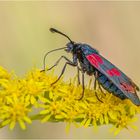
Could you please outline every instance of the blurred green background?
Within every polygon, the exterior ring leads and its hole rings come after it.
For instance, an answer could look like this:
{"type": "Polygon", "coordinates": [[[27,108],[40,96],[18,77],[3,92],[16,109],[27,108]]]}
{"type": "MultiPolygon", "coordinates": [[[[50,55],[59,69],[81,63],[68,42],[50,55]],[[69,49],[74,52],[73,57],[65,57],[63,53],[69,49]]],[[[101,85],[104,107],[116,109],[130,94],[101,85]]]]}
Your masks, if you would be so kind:
{"type": "MultiPolygon", "coordinates": [[[[16,74],[20,76],[23,75],[33,67],[35,66],[41,70],[43,67],[43,57],[46,52],[52,49],[60,47],[64,47],[68,40],[60,35],[50,33],[48,28],[54,27],[66,33],[76,42],[84,42],[90,44],[98,50],[104,57],[108,59],[122,70],[140,86],[140,11],[140,2],[75,2],[6,2],[0,2],[0,3],[0,65],[8,69],[9,71],[14,70],[16,74]]],[[[40,124],[40,122],[33,122],[33,124],[28,126],[28,130],[22,131],[17,127],[13,131],[9,131],[8,128],[3,128],[0,132],[0,138],[133,138],[140,138],[140,118],[136,124],[138,131],[128,130],[125,129],[116,137],[108,131],[111,126],[100,126],[98,132],[94,132],[92,128],[79,128],[71,127],[69,135],[65,133],[65,123],[60,123],[56,124],[52,123],[40,124]]],[[[47,64],[51,66],[62,53],[71,58],[71,56],[62,51],[58,51],[48,57],[47,64]]],[[[68,67],[64,76],[68,78],[73,76],[76,71],[75,69],[68,67]]],[[[56,72],[59,73],[64,65],[64,61],[56,68],[56,72]]]]}

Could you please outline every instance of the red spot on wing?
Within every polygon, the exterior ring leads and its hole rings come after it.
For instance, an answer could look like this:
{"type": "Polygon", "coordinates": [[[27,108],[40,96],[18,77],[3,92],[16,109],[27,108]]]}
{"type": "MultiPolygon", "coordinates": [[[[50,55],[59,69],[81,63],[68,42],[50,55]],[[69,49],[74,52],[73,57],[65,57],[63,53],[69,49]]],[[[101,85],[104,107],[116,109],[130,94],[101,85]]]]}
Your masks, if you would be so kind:
{"type": "Polygon", "coordinates": [[[97,68],[100,66],[98,65],[103,63],[103,61],[102,59],[99,55],[95,54],[89,54],[91,55],[87,55],[86,57],[90,62],[91,64],[97,68]]]}
{"type": "Polygon", "coordinates": [[[123,82],[121,84],[121,88],[126,91],[132,93],[136,93],[135,88],[133,86],[123,82]]]}
{"type": "Polygon", "coordinates": [[[107,70],[107,73],[111,76],[120,76],[121,75],[120,70],[119,72],[116,68],[112,68],[112,69],[107,70]]]}

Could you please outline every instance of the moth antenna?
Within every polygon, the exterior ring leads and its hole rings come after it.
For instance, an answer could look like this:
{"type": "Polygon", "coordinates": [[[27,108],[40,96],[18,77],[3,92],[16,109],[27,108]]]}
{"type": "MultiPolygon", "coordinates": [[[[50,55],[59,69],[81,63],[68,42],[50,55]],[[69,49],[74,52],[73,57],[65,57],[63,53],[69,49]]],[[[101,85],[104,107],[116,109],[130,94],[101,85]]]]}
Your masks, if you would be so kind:
{"type": "Polygon", "coordinates": [[[45,54],[43,60],[44,70],[45,72],[46,66],[46,58],[48,55],[49,54],[55,51],[61,50],[67,48],[65,47],[61,47],[63,48],[58,48],[50,51],[45,54]]]}
{"type": "Polygon", "coordinates": [[[69,37],[65,34],[61,32],[54,28],[50,28],[50,31],[53,33],[58,33],[66,37],[70,42],[74,44],[74,42],[69,38],[71,37],[69,37]]]}

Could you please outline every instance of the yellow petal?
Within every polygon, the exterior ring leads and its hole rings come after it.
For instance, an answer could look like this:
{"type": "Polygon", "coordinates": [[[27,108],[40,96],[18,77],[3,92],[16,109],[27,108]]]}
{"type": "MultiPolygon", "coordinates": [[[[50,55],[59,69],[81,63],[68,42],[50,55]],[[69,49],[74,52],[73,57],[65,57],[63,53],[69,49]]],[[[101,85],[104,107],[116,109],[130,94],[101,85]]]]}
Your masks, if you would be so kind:
{"type": "Polygon", "coordinates": [[[117,118],[117,113],[112,111],[108,111],[108,113],[109,117],[113,120],[116,120],[117,118]]]}
{"type": "Polygon", "coordinates": [[[35,104],[36,100],[34,96],[31,96],[31,104],[35,104]]]}
{"type": "Polygon", "coordinates": [[[56,115],[55,118],[58,119],[64,119],[64,116],[60,115],[56,115]]]}
{"type": "Polygon", "coordinates": [[[44,103],[51,103],[50,100],[49,100],[46,98],[39,96],[39,99],[44,103]]]}
{"type": "Polygon", "coordinates": [[[85,114],[80,114],[75,117],[77,118],[85,118],[85,114]]]}
{"type": "Polygon", "coordinates": [[[0,124],[3,126],[4,126],[10,123],[11,121],[12,120],[8,119],[4,121],[0,124]]]}
{"type": "Polygon", "coordinates": [[[101,115],[99,119],[100,119],[100,124],[102,125],[104,122],[103,115],[101,115]]]}
{"type": "Polygon", "coordinates": [[[15,128],[16,122],[15,121],[11,121],[10,125],[9,126],[10,130],[13,130],[14,126],[15,128]]]}
{"type": "Polygon", "coordinates": [[[69,121],[66,125],[66,133],[69,133],[70,129],[70,127],[71,123],[69,121]]]}
{"type": "Polygon", "coordinates": [[[80,123],[82,127],[83,126],[84,126],[87,120],[87,118],[86,118],[80,123]]]}
{"type": "Polygon", "coordinates": [[[132,129],[133,128],[134,130],[138,130],[138,127],[134,125],[130,125],[132,129]]]}
{"type": "Polygon", "coordinates": [[[121,130],[123,128],[117,128],[114,133],[115,136],[118,135],[118,134],[121,130]]]}
{"type": "Polygon", "coordinates": [[[52,99],[53,99],[53,92],[51,90],[49,93],[49,98],[52,99]]]}
{"type": "Polygon", "coordinates": [[[24,119],[27,123],[32,123],[31,119],[29,117],[25,116],[24,119]]]}
{"type": "Polygon", "coordinates": [[[42,114],[47,114],[51,111],[49,110],[43,110],[39,113],[42,114]]]}
{"type": "Polygon", "coordinates": [[[89,118],[84,125],[84,127],[88,127],[89,126],[91,122],[91,118],[89,118]]]}
{"type": "Polygon", "coordinates": [[[104,115],[104,120],[107,125],[109,123],[109,119],[107,115],[104,115]]]}
{"type": "Polygon", "coordinates": [[[24,131],[26,128],[24,121],[20,119],[21,120],[18,120],[20,126],[24,131]]]}
{"type": "Polygon", "coordinates": [[[30,95],[29,93],[25,98],[25,102],[28,102],[29,101],[31,96],[30,95]]]}
{"type": "Polygon", "coordinates": [[[48,115],[42,119],[41,122],[43,123],[49,120],[51,116],[52,115],[48,115]]]}

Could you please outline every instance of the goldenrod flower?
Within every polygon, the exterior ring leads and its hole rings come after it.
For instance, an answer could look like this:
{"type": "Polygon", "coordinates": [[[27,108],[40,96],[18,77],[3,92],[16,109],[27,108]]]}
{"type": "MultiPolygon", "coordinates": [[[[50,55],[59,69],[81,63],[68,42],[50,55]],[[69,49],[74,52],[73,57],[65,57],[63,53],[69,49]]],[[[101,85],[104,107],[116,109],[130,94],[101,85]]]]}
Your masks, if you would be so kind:
{"type": "Polygon", "coordinates": [[[9,74],[7,70],[0,66],[0,79],[10,79],[11,78],[11,74],[10,73],[9,74]]]}
{"type": "Polygon", "coordinates": [[[85,92],[84,97],[81,101],[77,100],[81,97],[82,89],[81,85],[77,85],[75,78],[65,83],[62,79],[53,85],[50,85],[58,78],[52,73],[41,72],[39,69],[33,69],[27,73],[24,77],[17,77],[14,73],[10,73],[2,67],[0,67],[0,127],[5,127],[3,126],[9,125],[12,130],[17,123],[19,123],[22,129],[25,129],[26,127],[25,123],[31,123],[32,121],[37,119],[44,123],[47,122],[65,122],[68,124],[67,127],[68,129],[71,123],[79,126],[90,127],[92,126],[95,127],[102,125],[112,124],[114,133],[117,134],[124,128],[130,127],[134,128],[133,123],[135,120],[135,115],[140,113],[140,108],[134,105],[130,100],[126,99],[127,100],[122,100],[107,92],[103,93],[98,89],[96,92],[102,101],[101,103],[95,95],[95,91],[93,90],[91,84],[91,80],[85,88],[85,92]],[[36,109],[40,110],[42,111],[33,111],[36,109]]]}
{"type": "Polygon", "coordinates": [[[13,97],[13,99],[9,100],[9,102],[1,107],[0,108],[0,113],[1,127],[2,127],[9,124],[10,129],[13,129],[18,121],[18,123],[19,123],[22,129],[25,129],[26,128],[25,123],[25,122],[30,123],[31,123],[31,119],[28,116],[28,114],[31,110],[28,108],[29,104],[30,103],[25,103],[24,100],[21,99],[16,97],[13,97]]]}

